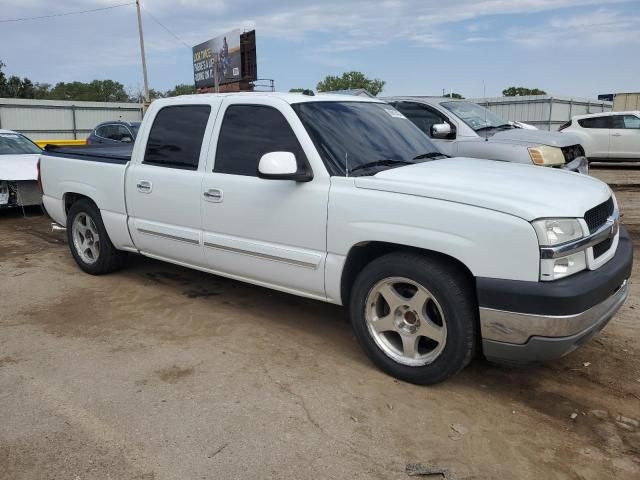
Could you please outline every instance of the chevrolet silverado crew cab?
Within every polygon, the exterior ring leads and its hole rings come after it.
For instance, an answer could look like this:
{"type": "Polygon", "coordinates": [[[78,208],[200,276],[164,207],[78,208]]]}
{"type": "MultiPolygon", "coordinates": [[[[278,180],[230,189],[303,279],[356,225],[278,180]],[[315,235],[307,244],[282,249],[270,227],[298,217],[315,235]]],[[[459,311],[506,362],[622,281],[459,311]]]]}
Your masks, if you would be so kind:
{"type": "Polygon", "coordinates": [[[632,262],[632,246],[628,233],[620,226],[617,202],[608,186],[598,180],[571,172],[497,161],[443,157],[426,135],[396,109],[378,100],[334,95],[240,93],[186,96],[154,101],[146,114],[131,153],[111,147],[52,148],[40,160],[44,205],[55,222],[66,228],[70,250],[79,267],[89,274],[104,274],[122,267],[127,251],[310,298],[343,305],[349,308],[354,334],[365,352],[380,369],[412,383],[429,384],[441,381],[463,369],[478,351],[493,360],[515,363],[537,362],[559,357],[578,347],[602,328],[625,301],[632,262]]]}
{"type": "Polygon", "coordinates": [[[522,127],[516,122],[507,122],[486,108],[469,101],[438,97],[394,97],[384,99],[396,108],[428,135],[441,152],[450,156],[461,156],[514,162],[566,169],[586,174],[588,170],[588,163],[580,138],[575,135],[563,136],[557,132],[552,132],[522,127]]]}

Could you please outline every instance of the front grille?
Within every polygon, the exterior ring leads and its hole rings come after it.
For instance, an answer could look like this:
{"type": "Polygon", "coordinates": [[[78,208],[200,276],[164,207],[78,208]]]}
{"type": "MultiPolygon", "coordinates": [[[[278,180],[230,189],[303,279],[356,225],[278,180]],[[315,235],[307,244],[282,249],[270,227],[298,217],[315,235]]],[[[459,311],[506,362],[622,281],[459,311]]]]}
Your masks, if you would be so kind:
{"type": "Polygon", "coordinates": [[[613,214],[614,206],[613,198],[611,196],[608,200],[597,206],[589,210],[585,213],[584,218],[588,226],[590,233],[594,232],[605,223],[609,217],[613,214]]]}
{"type": "Polygon", "coordinates": [[[593,254],[595,259],[599,258],[599,257],[605,253],[610,249],[613,242],[613,238],[609,238],[598,244],[593,247],[593,254]]]}
{"type": "Polygon", "coordinates": [[[565,162],[568,163],[574,160],[575,158],[580,157],[585,155],[584,149],[580,144],[572,145],[571,146],[563,147],[561,149],[565,159],[565,162]]]}

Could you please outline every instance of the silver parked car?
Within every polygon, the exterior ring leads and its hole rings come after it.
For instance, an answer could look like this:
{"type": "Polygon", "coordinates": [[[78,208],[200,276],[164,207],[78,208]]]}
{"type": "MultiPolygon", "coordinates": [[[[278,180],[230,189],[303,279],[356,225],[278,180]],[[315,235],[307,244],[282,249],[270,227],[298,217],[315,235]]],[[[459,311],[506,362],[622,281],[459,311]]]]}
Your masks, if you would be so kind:
{"type": "Polygon", "coordinates": [[[583,173],[588,173],[588,165],[583,147],[576,136],[540,130],[525,129],[512,122],[505,121],[484,107],[468,101],[439,97],[417,97],[391,97],[383,99],[391,104],[429,136],[442,153],[450,156],[479,158],[564,168],[583,173]]]}

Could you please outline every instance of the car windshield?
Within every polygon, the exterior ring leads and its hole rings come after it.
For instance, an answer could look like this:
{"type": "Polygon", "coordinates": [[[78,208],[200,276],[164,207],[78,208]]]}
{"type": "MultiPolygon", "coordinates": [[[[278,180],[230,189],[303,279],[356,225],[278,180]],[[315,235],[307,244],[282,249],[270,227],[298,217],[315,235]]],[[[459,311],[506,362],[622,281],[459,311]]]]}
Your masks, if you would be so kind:
{"type": "Polygon", "coordinates": [[[41,153],[41,149],[35,144],[24,136],[16,133],[0,133],[0,155],[21,154],[36,154],[41,153]]]}
{"type": "Polygon", "coordinates": [[[344,176],[355,170],[357,175],[371,175],[381,170],[430,160],[441,155],[435,146],[424,133],[398,111],[389,105],[380,103],[346,101],[342,102],[332,102],[318,101],[300,103],[292,105],[313,141],[331,175],[344,176]]]}
{"type": "Polygon", "coordinates": [[[496,115],[486,108],[471,102],[465,101],[458,101],[454,102],[445,102],[441,103],[442,106],[464,121],[470,127],[475,131],[483,129],[490,129],[504,127],[510,127],[510,124],[496,115]]]}

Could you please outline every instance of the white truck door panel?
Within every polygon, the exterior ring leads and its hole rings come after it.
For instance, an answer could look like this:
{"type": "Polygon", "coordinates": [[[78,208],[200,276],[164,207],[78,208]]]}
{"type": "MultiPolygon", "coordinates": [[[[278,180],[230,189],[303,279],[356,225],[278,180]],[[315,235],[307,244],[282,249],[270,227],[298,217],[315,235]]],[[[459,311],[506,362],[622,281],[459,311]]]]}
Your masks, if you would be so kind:
{"type": "Polygon", "coordinates": [[[203,171],[213,123],[210,105],[189,104],[165,107],[155,112],[149,111],[147,115],[155,115],[150,130],[143,134],[148,135],[145,152],[133,152],[141,156],[128,168],[125,183],[125,192],[129,217],[129,230],[136,246],[143,254],[202,267],[205,263],[201,238],[201,209],[200,202],[203,171]]]}
{"type": "Polygon", "coordinates": [[[309,143],[305,149],[313,148],[304,128],[288,105],[279,109],[278,103],[267,100],[260,104],[240,105],[241,99],[231,99],[226,101],[221,110],[222,121],[216,127],[217,146],[211,148],[210,161],[204,175],[201,191],[204,255],[209,268],[222,274],[277,288],[324,299],[324,264],[326,253],[326,226],[329,176],[317,174],[310,182],[301,182],[258,178],[257,173],[258,158],[269,151],[294,151],[299,164],[308,160],[299,139],[304,135],[309,143]]]}
{"type": "Polygon", "coordinates": [[[135,244],[140,252],[197,265],[202,265],[204,261],[200,237],[201,226],[200,207],[200,191],[202,180],[202,172],[192,171],[141,164],[132,166],[127,175],[126,186],[126,195],[129,212],[129,228],[135,244]],[[152,183],[152,191],[140,191],[137,185],[142,182],[152,183]]]}

